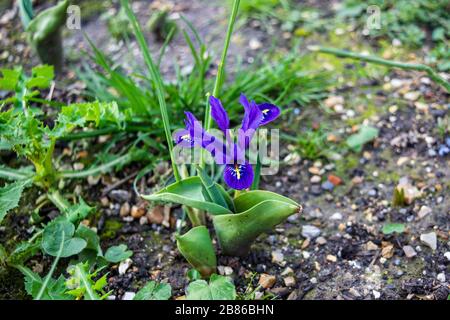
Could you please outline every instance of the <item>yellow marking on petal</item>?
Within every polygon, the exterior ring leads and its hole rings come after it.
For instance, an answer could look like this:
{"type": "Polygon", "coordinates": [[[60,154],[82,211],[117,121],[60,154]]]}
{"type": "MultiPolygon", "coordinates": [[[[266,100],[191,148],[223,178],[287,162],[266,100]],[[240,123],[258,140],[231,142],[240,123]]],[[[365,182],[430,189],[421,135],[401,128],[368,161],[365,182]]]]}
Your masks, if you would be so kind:
{"type": "Polygon", "coordinates": [[[190,136],[191,135],[187,134],[182,136],[181,137],[182,140],[186,140],[189,141],[190,140],[190,136]]]}
{"type": "Polygon", "coordinates": [[[240,180],[241,176],[240,169],[238,165],[235,165],[235,169],[234,170],[236,174],[238,180],[240,180]]]}
{"type": "Polygon", "coordinates": [[[265,115],[271,110],[269,109],[266,109],[262,110],[262,113],[265,115]]]}

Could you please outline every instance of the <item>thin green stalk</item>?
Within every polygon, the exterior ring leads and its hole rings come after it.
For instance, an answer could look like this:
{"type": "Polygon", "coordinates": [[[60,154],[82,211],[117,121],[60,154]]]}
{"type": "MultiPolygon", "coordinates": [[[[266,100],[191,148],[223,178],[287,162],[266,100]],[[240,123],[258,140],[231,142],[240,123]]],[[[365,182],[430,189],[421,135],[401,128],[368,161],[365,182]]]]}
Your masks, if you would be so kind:
{"type": "Polygon", "coordinates": [[[143,56],[156,90],[161,114],[163,121],[166,138],[169,149],[173,170],[176,181],[180,181],[180,175],[174,158],[172,137],[170,130],[170,123],[166,104],[164,87],[160,73],[153,61],[148,49],[147,43],[144,37],[139,23],[129,5],[129,0],[121,0],[121,4],[124,8],[129,20],[132,25],[137,40],[141,49],[143,56]]]}
{"type": "Polygon", "coordinates": [[[70,205],[64,197],[60,194],[58,190],[52,190],[54,191],[49,191],[47,195],[48,199],[62,212],[60,213],[66,213],[70,207],[70,205]]]}
{"type": "Polygon", "coordinates": [[[65,178],[85,178],[89,176],[95,176],[107,172],[111,169],[120,164],[126,164],[132,160],[134,156],[130,153],[128,153],[115,159],[107,163],[86,170],[76,171],[61,171],[59,174],[60,177],[65,178]]]}
{"type": "MultiPolygon", "coordinates": [[[[217,75],[213,92],[213,96],[217,98],[219,96],[221,87],[224,81],[224,77],[225,65],[227,53],[231,39],[231,37],[239,8],[240,0],[234,0],[231,15],[229,21],[223,49],[220,62],[219,62],[217,75]]],[[[208,131],[211,127],[212,123],[211,112],[211,107],[209,103],[209,99],[207,99],[204,118],[205,126],[205,130],[208,131]]],[[[204,154],[202,149],[201,156],[201,161],[200,166],[204,168],[204,154]]]]}
{"type": "Polygon", "coordinates": [[[28,179],[32,177],[34,173],[29,173],[29,174],[21,172],[21,171],[6,167],[0,166],[0,179],[11,180],[23,180],[28,179]]]}
{"type": "Polygon", "coordinates": [[[62,231],[62,240],[59,248],[58,253],[53,263],[49,272],[45,278],[43,283],[36,298],[36,300],[40,300],[41,299],[48,284],[55,270],[63,250],[64,246],[65,233],[63,229],[62,231]]]}
{"type": "Polygon", "coordinates": [[[139,132],[145,132],[155,134],[161,133],[162,129],[150,130],[149,131],[150,125],[126,125],[124,129],[119,128],[115,127],[110,127],[98,129],[87,131],[83,131],[72,133],[66,135],[61,138],[63,140],[79,140],[89,138],[93,138],[104,135],[113,134],[121,132],[128,132],[132,133],[139,132]]]}
{"type": "Polygon", "coordinates": [[[414,70],[424,72],[426,72],[431,79],[446,89],[446,91],[450,93],[450,83],[440,76],[434,69],[427,65],[421,64],[409,63],[405,63],[396,61],[388,60],[373,56],[365,55],[349,51],[332,48],[323,47],[317,46],[311,46],[307,48],[312,51],[335,55],[335,56],[359,60],[384,66],[398,68],[406,70],[414,70]]]}

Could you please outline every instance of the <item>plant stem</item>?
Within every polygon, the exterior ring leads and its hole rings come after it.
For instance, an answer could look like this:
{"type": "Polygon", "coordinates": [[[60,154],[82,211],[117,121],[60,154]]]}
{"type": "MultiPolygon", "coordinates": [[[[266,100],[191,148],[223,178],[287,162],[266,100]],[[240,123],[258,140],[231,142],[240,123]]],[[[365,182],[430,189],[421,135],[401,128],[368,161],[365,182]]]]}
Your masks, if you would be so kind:
{"type": "Polygon", "coordinates": [[[0,177],[1,179],[10,180],[23,180],[28,179],[32,177],[34,173],[27,174],[22,172],[21,171],[6,167],[4,167],[0,166],[0,177]]]}
{"type": "MultiPolygon", "coordinates": [[[[220,62],[219,62],[217,75],[213,91],[213,96],[217,98],[219,97],[221,87],[224,81],[224,74],[226,58],[231,38],[239,7],[240,0],[234,0],[231,15],[229,21],[223,49],[220,62]]],[[[205,130],[208,131],[211,127],[212,122],[211,113],[211,107],[209,103],[209,95],[207,95],[207,99],[204,118],[205,126],[205,130]]],[[[204,168],[204,153],[202,149],[201,154],[201,161],[200,166],[204,168]]]]}
{"type": "Polygon", "coordinates": [[[36,300],[40,300],[54,272],[61,255],[64,247],[65,232],[62,229],[62,240],[59,248],[58,253],[53,263],[49,272],[45,278],[43,283],[36,298],[36,300]]]}
{"type": "Polygon", "coordinates": [[[99,166],[85,170],[77,171],[61,171],[59,174],[60,177],[65,178],[85,178],[89,176],[95,176],[106,172],[117,165],[122,164],[126,164],[132,160],[132,154],[128,153],[115,159],[109,162],[99,166]]]}
{"type": "Polygon", "coordinates": [[[349,51],[332,48],[323,47],[317,46],[311,46],[307,48],[312,51],[335,55],[335,56],[353,59],[386,66],[391,67],[398,68],[406,70],[414,70],[424,72],[426,72],[430,78],[443,87],[446,91],[450,93],[450,83],[438,74],[434,69],[427,65],[421,64],[409,63],[405,63],[396,61],[388,60],[373,56],[365,55],[349,51]]]}
{"type": "Polygon", "coordinates": [[[121,132],[145,132],[155,134],[161,133],[163,131],[160,129],[149,130],[150,125],[128,125],[127,123],[126,128],[122,129],[115,127],[110,127],[92,130],[88,131],[84,131],[68,134],[61,138],[63,140],[79,140],[88,138],[92,138],[104,135],[113,134],[121,132]]]}
{"type": "Polygon", "coordinates": [[[49,191],[47,195],[48,199],[62,212],[60,213],[66,214],[70,206],[70,205],[64,197],[60,194],[58,190],[51,190],[53,191],[49,191]]]}
{"type": "Polygon", "coordinates": [[[166,138],[169,149],[173,170],[176,181],[180,181],[180,175],[174,158],[173,149],[173,142],[170,130],[170,124],[165,97],[165,93],[163,84],[160,73],[153,61],[148,49],[147,43],[144,37],[139,23],[129,5],[129,0],[121,0],[121,3],[132,25],[137,40],[141,49],[146,64],[154,84],[156,91],[160,108],[160,110],[163,121],[166,138]]]}

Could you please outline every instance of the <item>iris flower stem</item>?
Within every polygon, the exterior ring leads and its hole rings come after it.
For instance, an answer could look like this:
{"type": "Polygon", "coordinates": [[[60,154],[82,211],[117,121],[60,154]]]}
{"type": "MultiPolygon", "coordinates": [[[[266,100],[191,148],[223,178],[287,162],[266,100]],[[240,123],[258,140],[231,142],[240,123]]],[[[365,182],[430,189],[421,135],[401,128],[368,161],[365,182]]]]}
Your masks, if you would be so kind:
{"type": "MultiPolygon", "coordinates": [[[[224,81],[225,72],[225,65],[227,53],[230,44],[231,38],[239,7],[240,3],[240,0],[234,0],[231,15],[229,21],[226,35],[223,49],[220,62],[219,61],[217,76],[215,81],[215,85],[213,91],[213,96],[217,98],[219,97],[221,87],[224,81]]],[[[210,130],[212,122],[211,113],[211,107],[209,103],[209,94],[207,94],[207,100],[206,104],[204,121],[205,123],[205,129],[206,131],[210,130]]],[[[201,152],[200,166],[204,168],[204,149],[201,152]]]]}
{"type": "Polygon", "coordinates": [[[311,46],[307,49],[314,51],[327,54],[331,54],[340,57],[354,59],[385,66],[390,67],[398,68],[406,70],[414,70],[424,72],[426,72],[431,79],[446,89],[446,91],[450,93],[450,83],[440,76],[434,69],[427,65],[422,64],[408,63],[401,62],[383,59],[378,57],[367,55],[362,54],[349,51],[332,48],[323,47],[317,46],[311,46]]]}
{"type": "Polygon", "coordinates": [[[161,115],[163,120],[165,133],[168,146],[173,170],[176,181],[182,180],[180,176],[174,157],[172,136],[170,130],[170,124],[165,97],[165,92],[161,75],[152,58],[148,49],[147,43],[143,35],[139,22],[131,9],[128,0],[121,0],[121,4],[124,9],[133,28],[137,40],[141,49],[141,51],[155,87],[160,108],[161,115]]]}

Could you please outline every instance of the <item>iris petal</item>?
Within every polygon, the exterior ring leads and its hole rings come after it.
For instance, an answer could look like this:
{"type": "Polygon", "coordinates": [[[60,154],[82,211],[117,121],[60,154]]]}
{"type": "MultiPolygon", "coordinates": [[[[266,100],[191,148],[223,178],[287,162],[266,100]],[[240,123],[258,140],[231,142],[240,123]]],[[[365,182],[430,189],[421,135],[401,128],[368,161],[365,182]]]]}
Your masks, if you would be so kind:
{"type": "Polygon", "coordinates": [[[265,125],[274,120],[279,116],[281,112],[279,108],[275,105],[267,103],[263,103],[258,105],[259,110],[262,112],[263,116],[260,126],[265,125]]]}
{"type": "Polygon", "coordinates": [[[210,96],[209,103],[210,101],[211,109],[211,113],[212,117],[215,121],[220,130],[221,130],[225,133],[228,128],[229,130],[229,118],[226,111],[222,105],[220,100],[214,97],[215,96],[210,96]]]}
{"type": "Polygon", "coordinates": [[[224,172],[224,180],[228,186],[232,188],[237,190],[241,190],[249,188],[253,182],[254,174],[252,166],[248,163],[241,164],[237,163],[233,164],[226,164],[224,172]]]}

